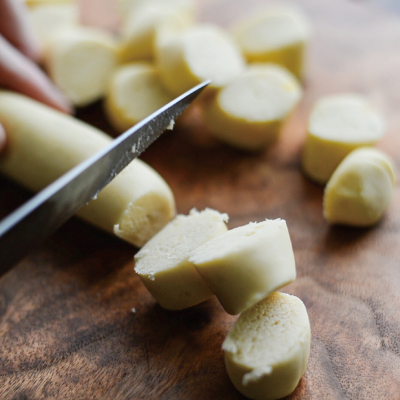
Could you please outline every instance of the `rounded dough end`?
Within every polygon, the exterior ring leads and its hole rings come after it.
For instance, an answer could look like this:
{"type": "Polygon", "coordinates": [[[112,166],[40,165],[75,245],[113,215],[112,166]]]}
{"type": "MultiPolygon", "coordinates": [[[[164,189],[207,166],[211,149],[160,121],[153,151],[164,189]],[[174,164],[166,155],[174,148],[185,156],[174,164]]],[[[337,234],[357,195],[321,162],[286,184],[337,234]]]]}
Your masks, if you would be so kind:
{"type": "Polygon", "coordinates": [[[332,224],[340,224],[364,227],[374,225],[381,219],[391,200],[394,190],[396,180],[393,163],[389,157],[379,150],[370,148],[360,148],[350,153],[341,163],[335,171],[327,184],[324,194],[324,215],[327,221],[332,224]]]}

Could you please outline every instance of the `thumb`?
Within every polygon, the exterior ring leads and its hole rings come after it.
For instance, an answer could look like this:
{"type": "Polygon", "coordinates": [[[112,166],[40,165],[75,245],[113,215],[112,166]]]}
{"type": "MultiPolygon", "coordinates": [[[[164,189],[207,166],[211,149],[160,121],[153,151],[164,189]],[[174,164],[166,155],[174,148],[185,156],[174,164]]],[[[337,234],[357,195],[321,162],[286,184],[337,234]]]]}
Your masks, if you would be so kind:
{"type": "Polygon", "coordinates": [[[0,154],[5,147],[6,141],[6,136],[5,131],[2,125],[0,123],[0,154]]]}

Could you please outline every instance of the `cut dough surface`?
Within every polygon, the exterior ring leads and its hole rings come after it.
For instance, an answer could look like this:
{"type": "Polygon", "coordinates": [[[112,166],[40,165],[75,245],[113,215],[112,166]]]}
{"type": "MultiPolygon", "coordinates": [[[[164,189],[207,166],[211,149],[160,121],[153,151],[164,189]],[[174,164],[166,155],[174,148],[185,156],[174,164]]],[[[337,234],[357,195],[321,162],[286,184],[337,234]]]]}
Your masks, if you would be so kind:
{"type": "Polygon", "coordinates": [[[222,345],[225,355],[225,362],[228,374],[235,387],[244,395],[249,398],[259,400],[275,400],[286,396],[293,392],[306,369],[310,351],[311,331],[307,311],[302,301],[296,297],[287,294],[276,292],[241,314],[222,345]]]}
{"type": "Polygon", "coordinates": [[[246,58],[250,62],[271,62],[279,64],[287,68],[300,79],[303,76],[304,66],[304,57],[305,49],[310,33],[309,25],[302,14],[295,9],[287,8],[273,8],[241,22],[233,30],[234,36],[243,52],[246,58]]]}
{"type": "Polygon", "coordinates": [[[147,243],[135,256],[135,269],[145,286],[162,307],[172,310],[178,310],[193,306],[211,297],[213,294],[197,272],[192,262],[188,260],[191,251],[202,244],[227,230],[226,222],[229,216],[210,209],[199,212],[193,209],[188,216],[179,215],[147,243]]]}
{"type": "Polygon", "coordinates": [[[385,125],[383,118],[363,97],[353,94],[339,94],[320,99],[313,108],[309,121],[307,137],[302,158],[302,167],[307,176],[318,183],[325,184],[329,179],[336,168],[348,153],[359,147],[371,146],[381,139],[384,133],[385,125]]]}
{"type": "Polygon", "coordinates": [[[110,79],[117,65],[117,52],[115,43],[111,35],[101,30],[93,28],[82,28],[65,29],[57,33],[49,45],[46,57],[46,66],[50,76],[58,87],[62,90],[70,101],[77,106],[85,106],[103,97],[110,79]]]}
{"type": "Polygon", "coordinates": [[[393,194],[396,181],[393,162],[387,155],[377,149],[369,148],[360,148],[352,152],[345,158],[334,172],[325,189],[324,196],[324,214],[327,221],[333,224],[341,224],[357,226],[369,226],[375,224],[381,219],[389,204],[393,194]]]}
{"type": "Polygon", "coordinates": [[[166,104],[173,100],[173,96],[169,94],[160,81],[159,73],[157,69],[149,64],[141,63],[132,63],[120,67],[114,74],[111,80],[106,97],[105,108],[108,117],[113,126],[119,131],[123,132],[166,104]]]}
{"type": "Polygon", "coordinates": [[[275,291],[292,282],[296,277],[295,261],[291,241],[285,220],[278,219],[276,220],[269,220],[259,223],[253,223],[233,229],[216,237],[197,248],[191,254],[189,260],[194,263],[198,272],[208,284],[219,300],[226,311],[231,314],[239,314],[275,291]]]}
{"type": "Polygon", "coordinates": [[[203,108],[204,122],[214,136],[231,145],[248,150],[259,150],[277,139],[282,125],[301,98],[302,90],[296,78],[287,70],[279,66],[267,63],[254,65],[223,88],[219,92],[215,97],[206,102],[203,108]]]}
{"type": "Polygon", "coordinates": [[[162,80],[171,93],[175,95],[179,95],[194,86],[210,78],[211,82],[209,88],[218,88],[224,86],[243,71],[245,66],[243,58],[235,43],[225,31],[218,27],[210,25],[198,25],[194,27],[186,30],[179,35],[171,36],[171,40],[158,41],[159,45],[156,51],[156,57],[157,63],[160,69],[162,80]]]}
{"type": "MultiPolygon", "coordinates": [[[[102,132],[78,120],[23,96],[9,92],[0,92],[0,119],[8,135],[8,145],[6,151],[0,155],[0,171],[24,186],[34,191],[39,191],[72,168],[109,144],[112,139],[102,132]]],[[[109,232],[115,233],[125,240],[140,247],[175,216],[175,204],[173,195],[167,183],[150,167],[140,160],[134,160],[110,183],[99,193],[97,198],[81,209],[78,215],[87,221],[109,232]]]]}

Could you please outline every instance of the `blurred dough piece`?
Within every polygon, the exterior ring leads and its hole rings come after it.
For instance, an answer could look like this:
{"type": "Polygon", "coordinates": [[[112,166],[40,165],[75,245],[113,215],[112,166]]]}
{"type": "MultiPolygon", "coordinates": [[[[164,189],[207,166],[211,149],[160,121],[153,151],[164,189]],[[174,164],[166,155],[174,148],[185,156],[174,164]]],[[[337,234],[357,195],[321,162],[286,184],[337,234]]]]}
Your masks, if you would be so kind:
{"type": "Polygon", "coordinates": [[[77,27],[79,24],[79,8],[76,2],[50,2],[35,7],[30,10],[30,16],[36,33],[42,45],[45,50],[58,31],[72,27],[77,27]]]}
{"type": "Polygon", "coordinates": [[[142,60],[149,60],[153,59],[154,53],[156,31],[158,26],[172,18],[177,17],[187,21],[187,25],[191,25],[194,21],[194,6],[192,0],[167,0],[161,1],[151,0],[149,1],[136,1],[127,12],[122,24],[120,50],[120,60],[123,62],[142,60]]]}
{"type": "Polygon", "coordinates": [[[120,67],[112,77],[107,94],[105,104],[106,113],[111,123],[119,132],[123,132],[166,104],[174,99],[161,83],[158,70],[150,64],[142,63],[131,63],[120,67]]]}
{"type": "Polygon", "coordinates": [[[59,32],[50,43],[46,57],[46,65],[49,75],[55,83],[72,103],[78,106],[84,106],[100,99],[104,96],[110,79],[117,65],[117,55],[115,43],[113,37],[105,31],[93,28],[82,28],[66,29],[59,32]]]}
{"type": "Polygon", "coordinates": [[[274,64],[256,64],[247,71],[234,79],[218,92],[216,96],[205,103],[203,109],[204,123],[213,135],[219,139],[233,146],[248,150],[259,150],[276,141],[283,124],[300,100],[302,94],[302,90],[296,78],[284,68],[274,64]]]}
{"type": "Polygon", "coordinates": [[[321,184],[325,184],[329,179],[334,171],[347,154],[359,147],[372,146],[378,142],[384,134],[385,124],[383,119],[368,103],[363,97],[352,94],[340,94],[326,97],[319,100],[315,105],[310,116],[307,137],[302,156],[302,167],[305,174],[311,179],[321,184]]]}
{"type": "Polygon", "coordinates": [[[301,79],[303,77],[304,69],[305,50],[310,34],[310,30],[307,22],[302,14],[295,9],[287,8],[272,8],[243,21],[236,26],[233,31],[235,37],[246,58],[250,62],[271,62],[279,64],[287,68],[297,77],[301,79]]]}
{"type": "Polygon", "coordinates": [[[218,27],[210,25],[198,25],[175,35],[171,35],[170,40],[159,41],[156,50],[156,60],[164,84],[173,95],[179,95],[210,78],[211,82],[206,91],[224,86],[244,71],[245,63],[239,49],[230,36],[225,31],[218,27]]]}
{"type": "Polygon", "coordinates": [[[257,223],[253,223],[230,230],[210,240],[203,245],[195,249],[191,254],[189,260],[194,263],[198,272],[208,284],[219,300],[228,314],[239,314],[270,294],[295,280],[296,276],[295,260],[286,221],[279,219],[257,223]]]}
{"type": "Polygon", "coordinates": [[[379,150],[371,148],[360,148],[352,152],[345,158],[334,172],[325,189],[324,198],[324,214],[327,221],[333,224],[342,224],[356,226],[369,226],[375,224],[380,220],[387,208],[391,200],[393,194],[396,181],[393,163],[389,157],[379,150]]]}
{"type": "Polygon", "coordinates": [[[233,384],[243,395],[251,399],[262,400],[274,400],[283,398],[294,391],[307,367],[310,350],[311,333],[307,311],[302,301],[297,297],[277,292],[268,297],[241,314],[222,345],[225,355],[225,363],[228,374],[233,384]]]}
{"type": "Polygon", "coordinates": [[[188,216],[179,215],[147,243],[135,256],[135,270],[148,290],[162,307],[172,310],[178,310],[193,306],[210,298],[213,294],[197,272],[193,264],[188,259],[192,250],[218,235],[227,231],[226,223],[228,219],[228,215],[209,209],[199,212],[193,209],[188,216]]]}

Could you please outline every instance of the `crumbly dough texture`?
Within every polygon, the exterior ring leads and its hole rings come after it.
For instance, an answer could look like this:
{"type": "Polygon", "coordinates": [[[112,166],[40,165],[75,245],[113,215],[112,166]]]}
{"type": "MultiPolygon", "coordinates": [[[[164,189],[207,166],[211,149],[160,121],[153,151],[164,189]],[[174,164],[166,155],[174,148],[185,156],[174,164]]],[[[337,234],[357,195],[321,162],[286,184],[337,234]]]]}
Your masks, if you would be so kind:
{"type": "Polygon", "coordinates": [[[105,110],[109,120],[117,131],[123,132],[154,112],[172,100],[173,96],[169,94],[162,84],[160,79],[158,70],[152,65],[145,63],[131,63],[119,67],[113,76],[107,91],[105,106],[105,110]]]}
{"type": "Polygon", "coordinates": [[[197,272],[193,264],[188,259],[190,252],[207,241],[227,231],[226,223],[229,216],[210,209],[199,212],[194,209],[187,216],[179,215],[147,243],[135,256],[135,269],[145,286],[162,307],[172,310],[178,310],[193,306],[211,297],[213,294],[197,272]]]}
{"type": "Polygon", "coordinates": [[[326,186],[324,194],[324,215],[327,221],[333,224],[341,224],[355,226],[369,226],[375,224],[381,219],[390,203],[394,190],[396,182],[395,170],[393,162],[386,154],[379,150],[371,148],[360,148],[350,153],[341,163],[335,171],[326,186]]]}
{"type": "Polygon", "coordinates": [[[310,116],[307,136],[302,157],[302,167],[305,174],[311,179],[321,184],[325,184],[329,179],[334,171],[347,154],[359,147],[372,146],[378,142],[384,134],[385,124],[383,117],[361,96],[353,94],[338,94],[320,99],[315,105],[310,116]]]}
{"type": "Polygon", "coordinates": [[[244,311],[273,292],[292,282],[296,277],[295,260],[286,221],[279,219],[257,223],[253,223],[230,230],[209,241],[192,251],[189,260],[194,263],[198,272],[209,285],[227,312],[234,315],[244,311]]]}
{"type": "Polygon", "coordinates": [[[104,96],[110,79],[117,66],[117,48],[113,37],[109,34],[99,29],[84,27],[60,30],[49,43],[46,55],[45,64],[50,76],[55,83],[72,103],[78,106],[84,106],[98,100],[104,96]]]}
{"type": "Polygon", "coordinates": [[[233,28],[233,34],[248,62],[269,62],[278,64],[288,69],[298,78],[302,78],[304,74],[305,51],[310,34],[310,30],[309,25],[302,13],[293,8],[285,7],[287,8],[271,8],[250,18],[244,20],[233,28]]]}
{"type": "Polygon", "coordinates": [[[234,385],[242,394],[251,399],[262,400],[275,400],[286,396],[293,392],[306,369],[310,351],[311,330],[307,312],[302,300],[288,294],[276,292],[241,314],[222,344],[222,348],[225,353],[225,363],[229,377],[234,385]]]}
{"type": "Polygon", "coordinates": [[[158,41],[158,45],[156,49],[156,61],[160,70],[162,81],[172,94],[179,95],[194,86],[206,80],[212,80],[207,90],[223,87],[235,77],[244,71],[245,63],[240,51],[228,33],[216,26],[203,24],[190,28],[177,35],[171,35],[169,40],[158,41]]]}
{"type": "Polygon", "coordinates": [[[287,70],[277,65],[265,63],[260,63],[251,67],[244,73],[234,79],[217,93],[217,95],[205,102],[203,108],[203,115],[205,124],[212,134],[219,139],[233,146],[248,150],[259,150],[276,141],[283,124],[300,100],[302,94],[302,90],[296,78],[287,70]]]}
{"type": "MultiPolygon", "coordinates": [[[[32,191],[39,191],[72,168],[109,144],[112,139],[102,132],[80,121],[18,94],[2,91],[0,95],[0,119],[8,135],[8,147],[0,157],[0,171],[32,191]]],[[[173,195],[167,183],[150,167],[140,160],[134,160],[110,183],[99,193],[97,198],[81,209],[78,215],[87,221],[109,232],[114,233],[125,240],[140,247],[175,216],[175,204],[173,195]]]]}

